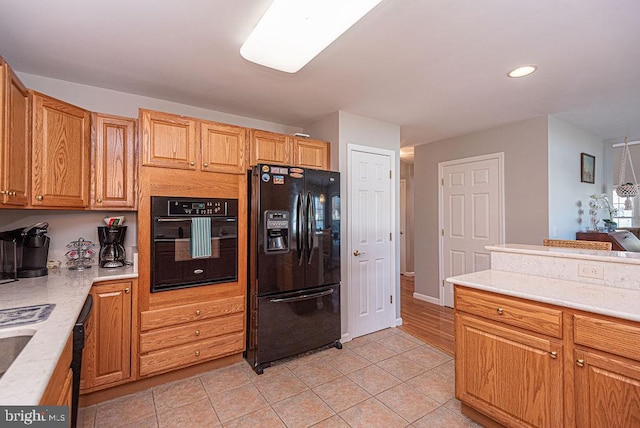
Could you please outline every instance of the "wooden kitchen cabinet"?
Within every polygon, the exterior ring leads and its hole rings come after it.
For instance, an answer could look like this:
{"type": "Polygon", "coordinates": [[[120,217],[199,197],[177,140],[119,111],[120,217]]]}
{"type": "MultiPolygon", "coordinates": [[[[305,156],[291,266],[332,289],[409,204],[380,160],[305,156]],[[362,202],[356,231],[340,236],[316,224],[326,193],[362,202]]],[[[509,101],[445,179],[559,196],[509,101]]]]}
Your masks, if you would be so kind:
{"type": "Polygon", "coordinates": [[[46,388],[40,401],[40,405],[57,406],[71,406],[72,382],[72,371],[70,367],[72,358],[72,337],[73,333],[71,333],[66,342],[65,346],[46,388]]]}
{"type": "Polygon", "coordinates": [[[32,174],[31,205],[35,207],[68,208],[83,208],[89,206],[90,168],[90,113],[83,109],[33,91],[32,98],[32,174]]]}
{"type": "Polygon", "coordinates": [[[106,209],[135,210],[137,201],[136,186],[136,158],[137,154],[136,145],[136,119],[93,113],[92,118],[92,178],[91,209],[106,209]]]}
{"type": "Polygon", "coordinates": [[[250,165],[254,166],[260,163],[288,165],[293,164],[292,149],[291,139],[286,135],[258,130],[250,130],[250,165]]]}
{"type": "Polygon", "coordinates": [[[293,165],[305,168],[309,168],[326,170],[330,170],[330,144],[326,142],[307,138],[293,137],[293,165]]]}
{"type": "Polygon", "coordinates": [[[1,167],[0,174],[0,207],[18,207],[25,206],[29,203],[30,165],[30,113],[29,92],[5,61],[0,56],[0,163],[1,167]]]}
{"type": "Polygon", "coordinates": [[[143,154],[143,166],[150,166],[190,170],[196,170],[197,134],[197,121],[190,118],[162,112],[140,109],[139,119],[140,123],[143,154]]]}
{"type": "Polygon", "coordinates": [[[246,170],[245,163],[245,142],[246,128],[212,122],[201,122],[201,129],[202,171],[239,174],[244,174],[246,170]]]}
{"type": "Polygon", "coordinates": [[[102,283],[98,283],[92,287],[90,293],[93,297],[93,307],[85,329],[85,347],[83,352],[80,389],[82,393],[91,392],[113,386],[131,380],[131,345],[132,295],[135,285],[133,281],[110,281],[102,283]]]}

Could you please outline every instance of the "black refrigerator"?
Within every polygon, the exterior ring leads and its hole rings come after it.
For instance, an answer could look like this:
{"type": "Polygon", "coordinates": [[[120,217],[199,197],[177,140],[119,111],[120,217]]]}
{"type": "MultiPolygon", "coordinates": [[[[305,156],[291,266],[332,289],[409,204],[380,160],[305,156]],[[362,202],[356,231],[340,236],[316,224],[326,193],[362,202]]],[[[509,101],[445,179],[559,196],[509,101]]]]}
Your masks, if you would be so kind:
{"type": "Polygon", "coordinates": [[[254,167],[250,173],[249,258],[248,292],[247,359],[258,374],[275,361],[329,345],[341,348],[340,291],[340,177],[338,172],[261,164],[254,167]]]}

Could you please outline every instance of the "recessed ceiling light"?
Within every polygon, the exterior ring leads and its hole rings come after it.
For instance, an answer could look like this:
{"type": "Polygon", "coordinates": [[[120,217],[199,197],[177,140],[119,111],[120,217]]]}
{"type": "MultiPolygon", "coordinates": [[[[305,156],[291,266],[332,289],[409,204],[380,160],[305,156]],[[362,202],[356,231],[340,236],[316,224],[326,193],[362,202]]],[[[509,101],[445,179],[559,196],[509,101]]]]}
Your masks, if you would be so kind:
{"type": "Polygon", "coordinates": [[[538,67],[534,65],[529,65],[525,66],[519,67],[513,70],[508,73],[508,76],[512,78],[517,78],[526,76],[531,74],[536,71],[538,67]]]}
{"type": "Polygon", "coordinates": [[[255,63],[289,73],[294,73],[299,70],[378,4],[382,0],[321,0],[275,0],[261,19],[240,49],[242,57],[255,63]]]}

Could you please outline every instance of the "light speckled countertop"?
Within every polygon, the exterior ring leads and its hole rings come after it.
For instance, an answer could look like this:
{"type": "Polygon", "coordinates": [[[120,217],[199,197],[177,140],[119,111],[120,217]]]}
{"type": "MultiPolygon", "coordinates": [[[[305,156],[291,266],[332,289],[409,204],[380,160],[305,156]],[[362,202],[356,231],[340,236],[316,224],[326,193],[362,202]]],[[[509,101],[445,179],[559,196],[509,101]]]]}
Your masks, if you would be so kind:
{"type": "Polygon", "coordinates": [[[572,308],[634,321],[640,322],[640,291],[559,279],[495,270],[486,270],[478,272],[447,278],[448,282],[473,288],[560,306],[572,308]]]}
{"type": "Polygon", "coordinates": [[[28,325],[0,328],[0,337],[35,333],[18,357],[0,379],[0,405],[38,405],[73,327],[93,283],[100,281],[137,278],[138,274],[131,267],[112,269],[99,269],[94,266],[86,271],[71,271],[63,267],[59,272],[52,271],[45,277],[19,279],[19,281],[0,285],[0,309],[52,303],[56,306],[46,321],[28,325]]]}

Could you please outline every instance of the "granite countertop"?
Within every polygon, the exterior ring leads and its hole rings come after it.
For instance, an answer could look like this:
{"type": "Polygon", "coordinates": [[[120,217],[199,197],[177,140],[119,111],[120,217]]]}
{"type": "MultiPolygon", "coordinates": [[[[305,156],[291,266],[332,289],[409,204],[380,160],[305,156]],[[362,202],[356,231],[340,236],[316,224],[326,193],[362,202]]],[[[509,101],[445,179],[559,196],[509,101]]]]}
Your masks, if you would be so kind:
{"type": "MultiPolygon", "coordinates": [[[[590,312],[640,322],[640,290],[634,290],[551,278],[496,270],[487,270],[448,278],[447,282],[487,291],[590,312]]],[[[504,251],[505,247],[486,247],[492,250],[504,251]]],[[[531,246],[531,251],[540,251],[537,247],[531,246]]],[[[523,246],[518,246],[521,252],[523,246]]]]}
{"type": "Polygon", "coordinates": [[[13,283],[0,284],[0,309],[46,304],[56,305],[46,321],[13,327],[0,328],[0,337],[35,333],[18,357],[0,379],[0,405],[38,405],[73,327],[93,283],[100,281],[137,278],[138,274],[130,267],[111,269],[99,269],[95,267],[82,271],[72,271],[64,267],[57,271],[50,271],[48,276],[36,278],[25,278],[13,283]]]}

